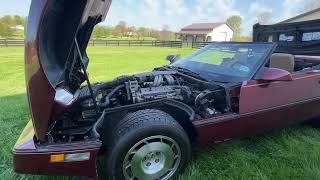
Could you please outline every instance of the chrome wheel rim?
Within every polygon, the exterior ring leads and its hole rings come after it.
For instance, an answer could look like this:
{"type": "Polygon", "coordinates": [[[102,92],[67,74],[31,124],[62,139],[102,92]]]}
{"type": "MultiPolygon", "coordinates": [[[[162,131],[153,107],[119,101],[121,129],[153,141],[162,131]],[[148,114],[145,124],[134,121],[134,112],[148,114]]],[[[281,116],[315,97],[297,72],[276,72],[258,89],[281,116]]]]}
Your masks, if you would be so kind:
{"type": "Polygon", "coordinates": [[[127,153],[123,162],[123,171],[124,177],[128,180],[153,180],[151,179],[163,180],[168,179],[174,175],[178,168],[181,160],[181,151],[179,146],[176,141],[171,138],[164,136],[159,135],[146,138],[140,141],[133,146],[127,153]]]}

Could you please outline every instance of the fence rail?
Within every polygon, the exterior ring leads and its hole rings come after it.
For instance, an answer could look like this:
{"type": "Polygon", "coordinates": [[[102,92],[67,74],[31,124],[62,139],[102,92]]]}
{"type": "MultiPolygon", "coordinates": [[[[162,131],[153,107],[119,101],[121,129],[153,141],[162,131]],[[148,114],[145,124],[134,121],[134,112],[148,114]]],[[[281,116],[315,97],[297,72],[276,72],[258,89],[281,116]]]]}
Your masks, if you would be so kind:
{"type": "Polygon", "coordinates": [[[192,42],[192,46],[191,44],[192,48],[194,48],[199,49],[203,47],[212,43],[213,43],[215,42],[210,42],[203,41],[199,42],[192,42]]]}
{"type": "Polygon", "coordinates": [[[181,48],[183,44],[182,43],[181,41],[148,41],[130,40],[90,40],[89,44],[95,46],[151,46],[168,47],[172,47],[181,48]]]}
{"type": "MultiPolygon", "coordinates": [[[[128,40],[90,40],[89,43],[89,45],[96,46],[149,46],[162,47],[166,47],[181,48],[184,44],[181,42],[183,41],[150,41],[128,40]]],[[[0,39],[0,46],[24,46],[24,40],[18,39],[17,40],[13,39],[0,39]]]]}
{"type": "Polygon", "coordinates": [[[0,39],[0,46],[24,46],[24,40],[18,39],[0,39]]]}

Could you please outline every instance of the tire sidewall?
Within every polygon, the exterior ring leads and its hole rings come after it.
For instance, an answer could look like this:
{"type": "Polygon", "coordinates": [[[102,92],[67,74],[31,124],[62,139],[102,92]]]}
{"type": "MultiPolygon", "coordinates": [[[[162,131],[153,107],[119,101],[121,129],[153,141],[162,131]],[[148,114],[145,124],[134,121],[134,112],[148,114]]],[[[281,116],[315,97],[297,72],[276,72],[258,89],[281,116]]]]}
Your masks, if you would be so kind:
{"type": "Polygon", "coordinates": [[[123,172],[122,168],[124,159],[127,153],[135,144],[144,139],[153,136],[161,135],[162,136],[166,136],[172,139],[177,143],[180,148],[181,152],[181,160],[178,168],[175,175],[180,173],[188,162],[190,158],[190,145],[188,137],[182,128],[166,125],[152,125],[143,127],[130,132],[125,134],[119,141],[113,149],[109,152],[107,162],[107,166],[109,174],[112,179],[124,179],[123,172]]]}

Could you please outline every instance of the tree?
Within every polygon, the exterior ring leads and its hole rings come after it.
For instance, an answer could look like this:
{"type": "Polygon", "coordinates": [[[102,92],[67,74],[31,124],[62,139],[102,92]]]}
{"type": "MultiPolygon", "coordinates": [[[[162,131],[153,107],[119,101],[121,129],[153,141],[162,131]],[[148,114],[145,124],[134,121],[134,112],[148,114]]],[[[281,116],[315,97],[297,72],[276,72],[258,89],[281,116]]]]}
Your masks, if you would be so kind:
{"type": "Polygon", "coordinates": [[[13,18],[15,22],[16,25],[21,25],[25,27],[26,23],[26,18],[16,15],[13,17],[13,18]]]}
{"type": "Polygon", "coordinates": [[[126,33],[127,29],[127,23],[124,21],[120,21],[116,27],[114,29],[112,33],[114,36],[122,36],[126,33]]]}
{"type": "Polygon", "coordinates": [[[122,28],[119,26],[117,26],[113,29],[112,34],[114,36],[122,36],[123,34],[122,28]]]}
{"type": "Polygon", "coordinates": [[[304,13],[305,12],[311,11],[315,9],[320,8],[320,1],[318,0],[311,0],[305,5],[304,9],[304,13]]]}
{"type": "Polygon", "coordinates": [[[0,36],[4,38],[9,38],[14,34],[14,30],[9,27],[9,26],[5,24],[0,22],[0,36]]]}
{"type": "Polygon", "coordinates": [[[160,32],[156,30],[151,30],[150,35],[151,37],[156,39],[160,39],[160,32]]]}
{"type": "Polygon", "coordinates": [[[0,23],[4,24],[8,26],[11,26],[16,25],[15,19],[12,17],[8,15],[4,16],[0,18],[0,23]]]}
{"type": "Polygon", "coordinates": [[[96,26],[94,29],[92,36],[95,39],[107,38],[108,37],[112,34],[112,28],[110,27],[100,26],[96,26]]]}
{"type": "Polygon", "coordinates": [[[258,23],[262,25],[266,25],[271,24],[272,14],[271,12],[264,12],[260,14],[259,13],[258,19],[258,23]]]}
{"type": "Polygon", "coordinates": [[[149,35],[148,29],[143,27],[141,27],[137,30],[137,34],[139,38],[142,37],[148,37],[149,35]]]}
{"type": "Polygon", "coordinates": [[[239,37],[233,38],[232,41],[237,42],[252,42],[252,37],[246,36],[241,36],[239,37]]]}
{"type": "Polygon", "coordinates": [[[232,16],[227,19],[227,23],[233,31],[234,33],[234,37],[240,37],[241,33],[241,29],[242,19],[239,15],[234,15],[232,16]]]}
{"type": "Polygon", "coordinates": [[[169,26],[168,25],[164,25],[162,28],[162,30],[160,32],[159,37],[160,35],[160,40],[167,41],[170,39],[170,35],[169,26]]]}

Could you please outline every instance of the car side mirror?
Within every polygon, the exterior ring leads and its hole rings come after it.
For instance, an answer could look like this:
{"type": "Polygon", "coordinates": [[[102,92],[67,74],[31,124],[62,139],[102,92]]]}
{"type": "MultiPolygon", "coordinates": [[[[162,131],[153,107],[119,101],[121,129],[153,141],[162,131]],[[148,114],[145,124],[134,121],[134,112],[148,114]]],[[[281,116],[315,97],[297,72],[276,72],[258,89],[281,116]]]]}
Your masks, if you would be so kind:
{"type": "Polygon", "coordinates": [[[262,75],[261,80],[268,81],[292,81],[293,79],[291,73],[285,70],[280,69],[276,68],[266,68],[263,74],[262,75]]]}
{"type": "Polygon", "coordinates": [[[176,61],[182,57],[178,54],[176,55],[169,55],[166,57],[166,61],[167,59],[170,63],[171,64],[175,62],[176,61]]]}

